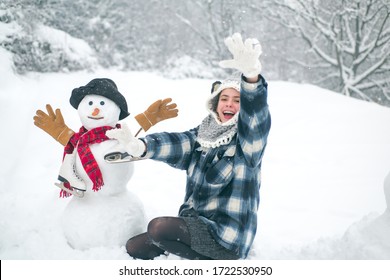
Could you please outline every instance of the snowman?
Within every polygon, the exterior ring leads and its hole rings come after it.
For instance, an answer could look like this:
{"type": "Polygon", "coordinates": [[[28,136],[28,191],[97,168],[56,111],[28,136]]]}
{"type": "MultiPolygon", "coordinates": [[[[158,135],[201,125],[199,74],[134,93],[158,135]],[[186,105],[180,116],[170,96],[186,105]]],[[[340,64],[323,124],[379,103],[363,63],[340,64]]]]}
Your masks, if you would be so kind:
{"type": "Polygon", "coordinates": [[[75,134],[65,148],[65,156],[59,172],[60,187],[65,191],[75,195],[64,210],[62,217],[62,224],[65,236],[72,248],[83,249],[101,246],[119,246],[125,244],[129,238],[145,231],[145,216],[142,203],[136,196],[127,189],[127,184],[131,178],[134,170],[134,162],[127,162],[117,165],[108,164],[104,160],[104,155],[113,151],[121,150],[120,144],[115,140],[110,139],[104,134],[109,130],[118,126],[118,122],[128,116],[126,100],[119,92],[114,82],[108,79],[94,79],[85,86],[74,89],[70,101],[71,105],[77,109],[80,120],[83,125],[79,132],[75,134]]]}
{"type": "MultiPolygon", "coordinates": [[[[48,108],[49,116],[39,110],[34,118],[36,125],[44,130],[65,146],[63,161],[59,171],[57,186],[61,188],[61,197],[73,196],[62,213],[61,221],[64,234],[70,246],[76,249],[85,249],[103,246],[123,246],[128,239],[145,231],[146,221],[142,202],[126,188],[134,172],[134,162],[128,160],[118,164],[111,164],[104,161],[104,156],[113,152],[123,154],[127,152],[127,147],[116,140],[108,137],[105,133],[122,126],[117,123],[129,115],[126,101],[124,97],[118,90],[114,82],[109,79],[103,78],[101,79],[94,79],[86,85],[73,90],[70,100],[71,105],[77,110],[82,126],[78,133],[74,133],[65,125],[60,111],[56,111],[56,117],[50,106],[48,108]]],[[[177,116],[176,104],[165,105],[172,100],[170,99],[155,101],[142,115],[142,119],[136,118],[145,131],[152,125],[161,120],[177,116]],[[143,123],[146,118],[147,126],[143,123]]],[[[133,156],[141,156],[145,147],[139,147],[139,153],[133,156]]],[[[122,129],[130,133],[128,127],[124,125],[122,129]]]]}

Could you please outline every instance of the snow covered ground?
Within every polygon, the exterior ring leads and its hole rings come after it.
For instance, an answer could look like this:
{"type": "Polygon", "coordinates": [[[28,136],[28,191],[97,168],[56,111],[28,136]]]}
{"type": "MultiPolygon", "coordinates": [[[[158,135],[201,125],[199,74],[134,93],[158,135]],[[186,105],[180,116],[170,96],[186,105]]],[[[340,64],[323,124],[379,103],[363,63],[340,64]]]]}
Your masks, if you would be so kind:
{"type": "MultiPolygon", "coordinates": [[[[269,101],[272,118],[272,127],[263,163],[259,227],[254,246],[249,258],[253,260],[320,259],[390,259],[390,211],[385,209],[384,180],[390,169],[390,109],[343,96],[314,86],[275,81],[269,81],[269,101]]],[[[23,259],[28,260],[75,260],[79,259],[96,260],[130,260],[123,247],[106,247],[92,248],[84,251],[72,249],[68,244],[62,232],[59,220],[63,210],[71,198],[63,199],[58,197],[59,191],[54,185],[62,158],[62,147],[42,131],[33,125],[33,117],[37,109],[44,109],[47,103],[61,109],[68,125],[76,131],[80,125],[77,113],[68,102],[72,89],[85,84],[95,77],[108,77],[116,82],[120,91],[126,96],[132,115],[125,120],[134,132],[139,128],[133,117],[156,99],[172,97],[180,110],[179,117],[158,124],[149,131],[182,131],[197,126],[206,115],[204,102],[209,93],[211,80],[188,79],[178,80],[166,79],[153,73],[123,72],[100,70],[95,73],[47,74],[31,74],[26,77],[15,76],[9,68],[9,59],[4,52],[0,52],[0,125],[2,129],[0,152],[0,259],[5,260],[23,259]]],[[[136,162],[135,173],[127,187],[143,201],[148,219],[165,215],[176,215],[184,195],[185,173],[152,161],[136,162]]]]}

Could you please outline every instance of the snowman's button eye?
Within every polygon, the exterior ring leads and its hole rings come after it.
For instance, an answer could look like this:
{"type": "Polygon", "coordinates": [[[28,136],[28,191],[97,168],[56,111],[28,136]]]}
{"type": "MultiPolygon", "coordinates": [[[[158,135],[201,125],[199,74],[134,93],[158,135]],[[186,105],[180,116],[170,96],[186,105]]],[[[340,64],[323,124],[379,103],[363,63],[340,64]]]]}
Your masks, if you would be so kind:
{"type": "Polygon", "coordinates": [[[104,105],[105,103],[106,102],[102,101],[101,100],[100,105],[104,105]]]}
{"type": "Polygon", "coordinates": [[[89,105],[93,105],[93,101],[89,101],[88,105],[89,103],[89,105]]]}

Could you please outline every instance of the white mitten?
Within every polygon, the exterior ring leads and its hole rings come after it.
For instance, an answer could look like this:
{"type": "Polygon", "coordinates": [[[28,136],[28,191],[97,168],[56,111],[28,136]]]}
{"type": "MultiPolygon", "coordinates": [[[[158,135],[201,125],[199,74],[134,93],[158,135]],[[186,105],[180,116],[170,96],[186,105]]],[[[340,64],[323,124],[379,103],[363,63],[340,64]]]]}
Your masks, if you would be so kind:
{"type": "Polygon", "coordinates": [[[142,155],[145,151],[146,147],[144,142],[135,137],[134,137],[129,128],[126,124],[123,124],[121,128],[114,129],[106,131],[106,136],[112,139],[117,139],[119,142],[123,147],[127,153],[134,157],[138,157],[142,155]]]}
{"type": "Polygon", "coordinates": [[[243,73],[244,77],[251,78],[256,77],[260,74],[261,70],[261,64],[259,58],[262,52],[262,48],[258,40],[254,38],[252,39],[246,39],[244,44],[240,33],[236,33],[231,36],[225,39],[225,44],[233,56],[233,59],[221,61],[219,65],[224,68],[231,68],[236,69],[243,73]]]}

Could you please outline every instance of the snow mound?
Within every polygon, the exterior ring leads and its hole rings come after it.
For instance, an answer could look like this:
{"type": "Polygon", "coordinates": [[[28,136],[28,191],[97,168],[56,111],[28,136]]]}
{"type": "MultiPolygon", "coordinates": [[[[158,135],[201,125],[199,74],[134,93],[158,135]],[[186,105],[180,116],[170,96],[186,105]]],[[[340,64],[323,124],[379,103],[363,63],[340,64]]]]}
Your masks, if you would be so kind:
{"type": "Polygon", "coordinates": [[[299,249],[294,249],[288,248],[282,251],[283,257],[287,259],[302,259],[306,260],[311,259],[344,260],[390,260],[390,211],[387,211],[381,215],[375,213],[371,213],[349,227],[342,237],[338,238],[322,238],[312,243],[306,245],[299,249]]]}

